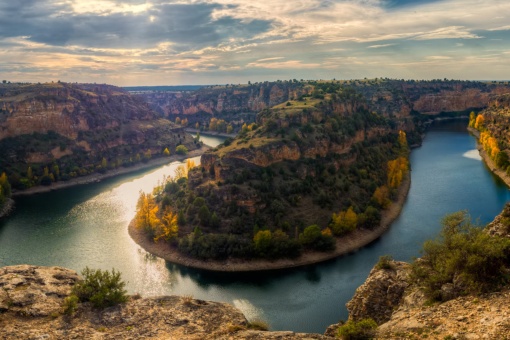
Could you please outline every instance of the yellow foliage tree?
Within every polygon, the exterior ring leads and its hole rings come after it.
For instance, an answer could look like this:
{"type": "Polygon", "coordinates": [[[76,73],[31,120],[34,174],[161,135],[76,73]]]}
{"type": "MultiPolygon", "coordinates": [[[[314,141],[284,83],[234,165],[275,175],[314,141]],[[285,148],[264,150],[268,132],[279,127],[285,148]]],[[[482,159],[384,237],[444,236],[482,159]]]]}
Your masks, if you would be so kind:
{"type": "Polygon", "coordinates": [[[163,152],[164,155],[166,156],[170,156],[170,152],[168,148],[165,148],[163,152]]]}
{"type": "Polygon", "coordinates": [[[479,142],[487,153],[491,159],[495,160],[497,155],[500,151],[500,148],[498,147],[498,143],[496,139],[490,135],[490,133],[486,131],[484,131],[480,133],[479,142]]]}
{"type": "Polygon", "coordinates": [[[480,130],[484,128],[485,120],[483,114],[479,114],[476,118],[474,126],[474,128],[480,130]]]}
{"type": "Polygon", "coordinates": [[[188,159],[186,164],[186,168],[187,172],[188,172],[197,165],[195,163],[192,159],[188,159]]]}
{"type": "Polygon", "coordinates": [[[175,173],[175,180],[177,180],[181,178],[186,178],[187,176],[187,171],[185,166],[183,165],[181,165],[177,167],[174,173],[175,173]]]}
{"type": "Polygon", "coordinates": [[[341,211],[337,214],[333,213],[332,217],[332,221],[329,227],[331,228],[332,232],[336,235],[341,235],[355,230],[358,222],[358,218],[356,213],[354,211],[352,206],[346,211],[341,211]]]}
{"type": "Polygon", "coordinates": [[[177,237],[179,229],[177,222],[177,214],[175,214],[171,211],[167,209],[161,218],[161,222],[158,228],[154,237],[154,241],[157,242],[158,240],[163,238],[164,240],[168,241],[177,237]]]}
{"type": "Polygon", "coordinates": [[[398,188],[400,185],[403,179],[406,175],[409,169],[408,162],[407,158],[403,157],[398,158],[387,162],[388,168],[388,174],[387,172],[388,180],[388,184],[390,188],[398,188]]]}
{"type": "Polygon", "coordinates": [[[389,198],[390,194],[388,187],[385,185],[378,187],[375,191],[372,197],[372,198],[378,205],[384,209],[385,209],[389,206],[391,202],[389,198]]]}
{"type": "Polygon", "coordinates": [[[140,192],[140,196],[137,203],[137,211],[135,217],[135,226],[138,228],[142,228],[152,237],[154,237],[158,228],[160,228],[161,222],[157,215],[159,208],[155,200],[153,195],[148,193],[140,192]]]}
{"type": "Polygon", "coordinates": [[[400,130],[399,131],[398,141],[402,149],[403,149],[407,150],[408,146],[407,138],[406,137],[406,133],[404,131],[400,130]]]}
{"type": "Polygon", "coordinates": [[[468,126],[474,128],[476,119],[476,115],[474,111],[471,111],[469,118],[469,122],[468,126]]]}

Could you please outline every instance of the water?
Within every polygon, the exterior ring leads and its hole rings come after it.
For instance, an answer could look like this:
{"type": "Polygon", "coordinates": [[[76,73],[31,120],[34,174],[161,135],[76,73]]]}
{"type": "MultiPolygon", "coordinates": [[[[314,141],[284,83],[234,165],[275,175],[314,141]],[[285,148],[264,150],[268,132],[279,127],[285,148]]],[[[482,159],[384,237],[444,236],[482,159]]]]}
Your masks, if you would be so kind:
{"type": "MultiPolygon", "coordinates": [[[[17,199],[17,207],[13,215],[0,223],[0,266],[28,263],[37,265],[62,266],[79,271],[86,267],[121,270],[130,293],[140,292],[145,296],[168,294],[192,295],[196,298],[229,302],[242,310],[249,319],[266,319],[274,330],[290,330],[322,333],[328,325],[347,318],[345,304],[352,296],[356,288],[363,283],[379,256],[389,254],[397,259],[406,260],[418,255],[423,241],[436,235],[440,228],[439,220],[447,213],[468,209],[473,217],[486,223],[499,213],[510,196],[504,184],[490,173],[477,156],[474,138],[468,135],[465,128],[466,122],[449,122],[432,127],[420,148],[411,153],[412,185],[402,213],[385,235],[375,242],[352,254],[321,264],[277,272],[250,274],[214,273],[186,268],[168,263],[145,252],[132,241],[127,232],[127,225],[134,215],[139,190],[150,191],[165,174],[171,175],[179,163],[120,177],[89,185],[17,199]]],[[[208,145],[218,144],[222,139],[202,137],[208,145]]]]}

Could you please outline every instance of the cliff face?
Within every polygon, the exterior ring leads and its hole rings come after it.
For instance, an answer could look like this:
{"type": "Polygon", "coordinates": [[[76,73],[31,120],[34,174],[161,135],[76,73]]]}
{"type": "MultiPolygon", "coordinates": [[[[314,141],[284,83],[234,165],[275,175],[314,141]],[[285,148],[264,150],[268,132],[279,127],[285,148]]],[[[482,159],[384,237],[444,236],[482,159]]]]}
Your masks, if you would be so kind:
{"type": "MultiPolygon", "coordinates": [[[[504,339],[510,335],[510,288],[508,284],[498,291],[475,296],[469,295],[457,297],[445,302],[429,303],[422,289],[411,280],[411,267],[408,263],[392,261],[383,269],[374,266],[365,282],[356,291],[353,297],[346,305],[349,312],[349,319],[356,321],[372,317],[378,324],[377,339],[383,339],[404,338],[409,339],[426,336],[433,339],[444,339],[448,337],[455,339],[504,339]]],[[[510,237],[509,220],[510,214],[510,206],[507,205],[502,212],[483,230],[491,235],[510,237]]],[[[455,285],[451,284],[444,284],[441,288],[442,293],[452,292],[451,296],[459,296],[453,292],[455,285]]]]}
{"type": "Polygon", "coordinates": [[[153,155],[161,154],[166,147],[173,151],[177,145],[182,144],[189,149],[197,148],[192,138],[179,127],[162,118],[139,98],[131,95],[119,88],[108,85],[54,83],[50,84],[0,84],[0,168],[9,174],[24,175],[21,171],[31,165],[36,175],[38,170],[37,166],[57,162],[60,167],[68,167],[70,173],[73,166],[82,167],[100,163],[103,157],[109,164],[133,161],[138,153],[142,155],[149,152],[153,155]]]}
{"type": "Polygon", "coordinates": [[[92,309],[89,303],[80,303],[74,315],[63,315],[63,303],[73,286],[80,278],[74,271],[59,267],[42,267],[25,265],[0,268],[0,334],[1,339],[172,339],[231,339],[235,338],[252,339],[333,339],[319,334],[305,334],[289,332],[265,332],[248,329],[248,322],[241,312],[229,304],[171,296],[144,298],[131,297],[127,303],[102,310],[92,309]]]}
{"type": "Polygon", "coordinates": [[[229,114],[247,112],[257,112],[300,96],[311,91],[301,83],[279,82],[265,82],[259,84],[238,86],[205,88],[189,93],[177,93],[165,92],[147,93],[140,95],[158,111],[166,116],[179,115],[192,115],[200,113],[204,113],[214,116],[225,114],[229,114]]]}
{"type": "MultiPolygon", "coordinates": [[[[443,112],[463,112],[485,108],[494,96],[510,92],[510,86],[506,83],[491,83],[447,80],[419,81],[411,81],[384,79],[377,80],[334,81],[329,84],[344,88],[349,88],[361,93],[368,109],[390,117],[408,117],[413,111],[418,113],[434,115],[443,112]]],[[[245,112],[256,112],[299,97],[322,91],[329,83],[312,82],[284,82],[263,83],[251,85],[240,85],[225,87],[204,88],[197,91],[180,93],[161,92],[145,93],[141,95],[158,111],[166,116],[206,114],[208,116],[215,116],[224,117],[228,120],[234,120],[237,114],[245,112]]],[[[339,103],[336,111],[353,111],[344,103],[339,103]]]]}

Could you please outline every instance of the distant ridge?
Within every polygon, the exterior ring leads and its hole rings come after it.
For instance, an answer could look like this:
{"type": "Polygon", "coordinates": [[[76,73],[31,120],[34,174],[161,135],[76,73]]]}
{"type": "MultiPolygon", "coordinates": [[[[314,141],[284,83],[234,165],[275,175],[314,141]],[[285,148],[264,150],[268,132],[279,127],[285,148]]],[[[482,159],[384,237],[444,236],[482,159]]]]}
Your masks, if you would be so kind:
{"type": "Polygon", "coordinates": [[[195,91],[207,86],[209,85],[180,85],[178,86],[135,86],[121,87],[125,90],[129,92],[150,92],[157,91],[170,92],[191,91],[195,91]]]}

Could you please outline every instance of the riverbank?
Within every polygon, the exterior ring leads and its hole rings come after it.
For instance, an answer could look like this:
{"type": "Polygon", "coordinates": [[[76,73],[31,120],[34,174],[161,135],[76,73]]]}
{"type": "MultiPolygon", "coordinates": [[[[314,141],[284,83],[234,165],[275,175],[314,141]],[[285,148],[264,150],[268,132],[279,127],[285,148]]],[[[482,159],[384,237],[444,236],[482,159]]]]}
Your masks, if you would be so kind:
{"type": "Polygon", "coordinates": [[[109,171],[103,174],[97,173],[64,181],[55,182],[48,186],[36,186],[26,190],[13,192],[12,197],[31,195],[41,193],[82,185],[99,182],[105,179],[138,171],[157,167],[177,161],[182,161],[188,158],[200,156],[206,151],[210,149],[210,147],[206,145],[202,145],[199,149],[193,150],[184,155],[172,155],[168,157],[163,157],[152,159],[145,163],[141,163],[128,167],[124,167],[112,170],[109,171]]]}
{"type": "Polygon", "coordinates": [[[0,219],[4,217],[9,215],[10,213],[14,208],[14,201],[10,198],[8,198],[5,202],[5,203],[0,210],[0,219]]]}
{"type": "Polygon", "coordinates": [[[197,129],[191,128],[185,128],[185,131],[191,134],[195,134],[196,135],[199,131],[200,135],[217,137],[234,138],[237,136],[237,133],[230,134],[226,133],[211,131],[201,131],[197,129]]]}
{"type": "Polygon", "coordinates": [[[261,260],[260,259],[247,261],[239,259],[229,259],[225,261],[218,261],[208,260],[204,261],[192,258],[179,252],[174,248],[163,242],[155,243],[142,230],[135,227],[134,220],[129,224],[128,229],[129,234],[135,242],[148,252],[170,262],[199,269],[223,272],[240,272],[263,271],[299,267],[318,263],[333,259],[357,250],[373,242],[389,229],[392,222],[399,216],[408,194],[411,183],[411,179],[409,175],[403,182],[399,189],[396,201],[392,203],[388,209],[382,212],[381,222],[379,226],[371,230],[357,230],[343,237],[336,240],[336,249],[332,252],[308,252],[295,259],[281,259],[273,261],[261,260]]]}
{"type": "Polygon", "coordinates": [[[468,131],[474,135],[477,139],[477,148],[482,159],[489,169],[493,173],[497,176],[510,188],[510,176],[503,170],[497,167],[496,163],[491,159],[487,153],[483,148],[478,142],[480,136],[480,132],[474,128],[468,127],[468,131]]]}

